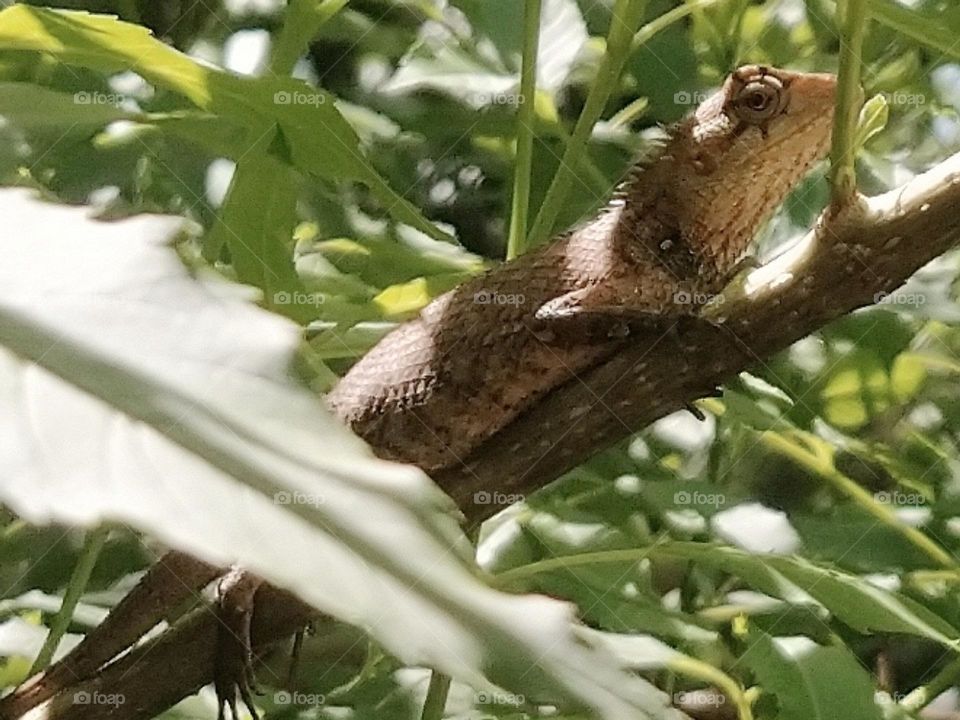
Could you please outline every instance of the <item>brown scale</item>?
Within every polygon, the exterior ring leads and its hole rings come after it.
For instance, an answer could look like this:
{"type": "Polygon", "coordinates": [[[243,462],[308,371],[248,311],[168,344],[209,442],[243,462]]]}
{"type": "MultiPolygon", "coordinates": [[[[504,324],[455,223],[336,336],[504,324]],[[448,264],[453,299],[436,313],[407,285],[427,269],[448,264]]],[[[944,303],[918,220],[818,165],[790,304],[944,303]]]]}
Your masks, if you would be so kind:
{"type": "Polygon", "coordinates": [[[653,342],[681,318],[699,311],[694,299],[718,292],[726,285],[761,224],[828,148],[836,78],[830,75],[798,73],[748,65],[731,75],[720,90],[670,131],[655,157],[636,166],[609,204],[595,218],[518,259],[501,265],[434,300],[416,318],[393,331],[356,364],[328,396],[332,409],[385,458],[415,463],[429,472],[460,462],[477,446],[554,388],[603,361],[626,342],[653,342]]]}

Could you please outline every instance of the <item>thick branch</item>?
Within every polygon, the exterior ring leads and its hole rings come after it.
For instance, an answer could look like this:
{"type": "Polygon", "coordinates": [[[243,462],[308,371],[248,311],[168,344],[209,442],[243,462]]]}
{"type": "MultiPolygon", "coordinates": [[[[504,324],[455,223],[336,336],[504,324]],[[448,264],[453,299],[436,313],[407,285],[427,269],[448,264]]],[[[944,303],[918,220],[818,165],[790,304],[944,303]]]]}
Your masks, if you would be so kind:
{"type": "MultiPolygon", "coordinates": [[[[639,337],[609,362],[557,389],[536,407],[485,443],[468,460],[468,466],[439,474],[436,479],[474,522],[500,508],[473,503],[477,491],[528,494],[620,439],[709,392],[719,384],[850,311],[874,303],[877,296],[901,285],[913,272],[960,241],[960,153],[900,189],[853,205],[828,218],[784,255],[749,276],[748,295],[721,306],[722,324],[693,319],[672,333],[639,337]]],[[[173,628],[158,640],[119,659],[92,682],[79,684],[29,714],[61,720],[147,720],[211,681],[216,620],[209,612],[199,613],[173,628]],[[123,696],[122,705],[72,702],[78,691],[123,696]]],[[[264,587],[256,601],[254,640],[259,651],[292,633],[313,612],[288,594],[264,587]]]]}
{"type": "Polygon", "coordinates": [[[466,461],[466,467],[454,468],[434,477],[472,520],[502,508],[474,504],[474,493],[498,491],[507,496],[532,492],[631,433],[707,394],[720,384],[852,310],[875,303],[878,296],[902,285],[915,271],[960,241],[960,157],[959,153],[904,186],[880,196],[859,201],[831,217],[823,217],[816,228],[776,260],[752,273],[748,282],[749,297],[731,300],[723,310],[723,324],[691,319],[674,332],[641,338],[603,365],[558,388],[534,408],[478,448],[466,461]]]}

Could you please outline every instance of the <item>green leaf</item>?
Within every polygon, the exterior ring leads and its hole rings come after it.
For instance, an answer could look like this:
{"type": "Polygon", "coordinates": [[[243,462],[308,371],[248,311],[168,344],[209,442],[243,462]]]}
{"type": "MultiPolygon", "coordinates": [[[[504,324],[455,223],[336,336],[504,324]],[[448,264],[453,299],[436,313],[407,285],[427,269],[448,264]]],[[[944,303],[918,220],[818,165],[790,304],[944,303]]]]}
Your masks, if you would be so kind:
{"type": "Polygon", "coordinates": [[[59,126],[101,126],[114,121],[139,118],[139,114],[124,110],[117,106],[110,95],[93,92],[64,93],[26,83],[12,82],[1,82],[0,87],[0,116],[23,128],[59,126]]]}
{"type": "Polygon", "coordinates": [[[478,580],[470,542],[457,525],[455,505],[417,468],[377,460],[291,373],[300,339],[299,326],[192,279],[167,241],[180,220],[148,216],[112,223],[96,223],[84,217],[85,209],[44,204],[18,190],[0,192],[0,212],[12,229],[0,236],[0,453],[0,500],[29,522],[91,525],[106,519],[127,522],[170,545],[219,564],[236,561],[329,614],[364,628],[405,663],[433,667],[485,690],[490,682],[582,705],[598,716],[619,719],[667,716],[662,699],[626,671],[609,652],[578,637],[569,607],[541,596],[513,596],[494,591],[478,580]]]}
{"type": "Polygon", "coordinates": [[[200,109],[246,127],[246,150],[279,127],[289,144],[292,163],[302,171],[330,180],[362,181],[395,218],[439,239],[452,239],[420,214],[409,202],[395,193],[362,154],[357,135],[335,107],[331,94],[289,78],[253,78],[236,76],[201,64],[152,37],[147,29],[108,16],[68,11],[58,11],[18,4],[0,11],[0,49],[47,52],[63,63],[109,72],[135,71],[151,83],[182,95],[200,109]]]}
{"type": "Polygon", "coordinates": [[[915,8],[907,7],[893,0],[870,0],[869,12],[877,21],[909,37],[922,45],[929,46],[946,55],[960,59],[960,47],[957,43],[957,33],[960,28],[960,12],[954,9],[934,14],[926,14],[915,8]]]}
{"type": "Polygon", "coordinates": [[[873,680],[852,653],[843,646],[823,647],[804,637],[773,637],[761,632],[753,631],[748,636],[749,649],[739,659],[750,668],[764,690],[775,694],[779,701],[778,720],[833,720],[840,717],[846,720],[882,720],[883,714],[874,701],[875,691],[873,680]]]}
{"type": "Polygon", "coordinates": [[[296,205],[299,185],[297,173],[266,150],[263,140],[258,148],[252,149],[237,166],[218,218],[211,232],[210,244],[214,247],[226,246],[229,250],[231,262],[238,280],[262,289],[264,306],[304,323],[316,315],[316,307],[307,302],[307,294],[295,271],[290,249],[296,222],[296,205]]]}
{"type": "Polygon", "coordinates": [[[505,571],[497,576],[499,582],[508,586],[518,581],[543,572],[610,562],[622,563],[644,559],[684,559],[734,575],[757,590],[797,605],[810,606],[821,611],[825,609],[856,631],[863,633],[902,633],[928,638],[952,650],[957,651],[960,633],[942,618],[908,597],[881,589],[859,577],[811,563],[803,558],[769,554],[753,554],[734,548],[703,543],[667,541],[640,548],[595,552],[556,557],[505,571]]]}
{"type": "Polygon", "coordinates": [[[860,112],[857,129],[854,141],[854,146],[857,152],[873,137],[879,133],[886,127],[889,117],[889,107],[885,97],[878,93],[865,103],[860,112]]]}

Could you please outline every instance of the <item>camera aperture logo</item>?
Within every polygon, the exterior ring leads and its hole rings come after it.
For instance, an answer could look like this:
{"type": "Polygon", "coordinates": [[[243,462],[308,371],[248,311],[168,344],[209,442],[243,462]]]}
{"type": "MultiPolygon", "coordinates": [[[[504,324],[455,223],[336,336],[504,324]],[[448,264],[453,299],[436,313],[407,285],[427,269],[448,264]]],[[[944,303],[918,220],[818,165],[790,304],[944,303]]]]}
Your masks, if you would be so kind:
{"type": "Polygon", "coordinates": [[[83,705],[117,707],[122,706],[125,702],[125,695],[118,693],[105,693],[97,691],[76,691],[71,698],[74,705],[83,705]]]}
{"type": "Polygon", "coordinates": [[[273,700],[276,705],[281,706],[315,707],[325,705],[326,701],[325,695],[320,693],[306,693],[295,691],[280,690],[274,693],[273,700]]]}
{"type": "Polygon", "coordinates": [[[926,295],[919,293],[893,292],[895,293],[879,292],[874,295],[874,303],[881,304],[909,307],[907,306],[919,307],[924,305],[927,301],[926,295]]]}
{"type": "Polygon", "coordinates": [[[300,491],[279,491],[274,494],[274,503],[278,505],[305,505],[315,507],[320,506],[325,504],[325,496],[315,493],[307,493],[300,491]]]}
{"type": "Polygon", "coordinates": [[[675,304],[682,305],[703,306],[715,302],[721,303],[725,301],[722,294],[713,294],[683,290],[679,290],[673,295],[672,299],[675,304]]]}
{"type": "Polygon", "coordinates": [[[508,506],[525,500],[525,495],[517,493],[505,493],[498,491],[491,492],[483,490],[484,491],[477,491],[473,496],[474,504],[480,506],[485,505],[504,506],[508,506]]]}
{"type": "Polygon", "coordinates": [[[474,294],[474,303],[479,305],[518,306],[525,304],[526,300],[525,295],[517,293],[503,293],[493,290],[481,289],[474,294]]]}
{"type": "Polygon", "coordinates": [[[709,96],[708,94],[698,91],[679,91],[674,94],[673,99],[674,104],[683,106],[698,105],[705,101],[709,96]]]}
{"type": "Polygon", "coordinates": [[[285,291],[276,291],[273,296],[273,304],[279,306],[293,305],[318,307],[324,304],[326,300],[325,294],[317,292],[307,292],[297,291],[293,292],[285,291]]]}
{"type": "Polygon", "coordinates": [[[699,491],[688,491],[684,490],[675,492],[673,498],[674,505],[679,507],[702,508],[711,508],[718,509],[726,504],[726,498],[724,494],[720,493],[707,493],[699,491]]]}
{"type": "Polygon", "coordinates": [[[478,691],[475,696],[475,703],[483,705],[500,705],[519,706],[526,704],[526,697],[520,694],[492,691],[478,691]]]}
{"type": "Polygon", "coordinates": [[[880,504],[906,508],[923,506],[927,504],[927,500],[926,496],[919,492],[907,493],[897,490],[892,491],[880,491],[874,494],[874,500],[880,504]]]}
{"type": "Polygon", "coordinates": [[[73,102],[77,105],[104,105],[117,106],[124,102],[127,98],[123,95],[118,93],[107,93],[96,91],[80,91],[73,94],[73,102]]]}
{"type": "Polygon", "coordinates": [[[289,91],[281,90],[274,93],[274,99],[275,105],[288,105],[299,106],[301,105],[318,107],[326,103],[326,98],[325,94],[319,92],[313,93],[298,91],[289,91]]]}

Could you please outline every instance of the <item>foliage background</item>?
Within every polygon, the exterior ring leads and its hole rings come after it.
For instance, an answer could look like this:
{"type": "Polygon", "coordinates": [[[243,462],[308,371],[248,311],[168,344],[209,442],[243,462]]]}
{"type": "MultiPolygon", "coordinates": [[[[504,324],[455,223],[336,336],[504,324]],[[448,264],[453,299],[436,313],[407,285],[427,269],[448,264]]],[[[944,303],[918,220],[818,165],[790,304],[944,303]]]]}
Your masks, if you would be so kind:
{"type": "MultiPolygon", "coordinates": [[[[647,674],[681,705],[693,690],[719,683],[704,667],[720,669],[743,687],[758,686],[754,711],[758,718],[838,717],[875,718],[907,711],[891,706],[931,679],[939,691],[957,680],[956,657],[906,609],[875,623],[871,588],[896,590],[957,629],[960,533],[960,409],[955,254],[935,262],[893,298],[844,319],[728,384],[722,398],[705,401],[706,423],[684,413],[665,418],[492,521],[482,535],[478,559],[505,587],[537,591],[572,601],[587,624],[611,632],[649,634],[687,655],[683,672],[665,660],[647,674]],[[784,552],[841,572],[845,582],[813,603],[771,597],[743,566],[707,541],[755,552],[784,552]]],[[[320,28],[293,73],[328,91],[357,134],[365,157],[395,191],[455,235],[460,244],[447,244],[401,222],[370,188],[334,174],[325,178],[252,162],[246,186],[235,176],[236,205],[223,207],[234,165],[207,132],[170,131],[163,121],[195,109],[180,96],[128,72],[116,74],[67,65],[29,50],[0,53],[0,183],[32,186],[63,203],[91,203],[107,219],[153,211],[187,216],[198,224],[178,248],[192,269],[258,285],[265,305],[306,326],[316,387],[322,390],[399,320],[505,253],[514,168],[523,3],[518,0],[327,0],[336,13],[320,28]],[[230,236],[263,237],[272,220],[267,274],[245,267],[230,236]],[[282,296],[303,293],[308,301],[292,308],[282,296]],[[41,96],[39,87],[67,95],[41,96]]],[[[596,130],[556,229],[572,225],[603,203],[635,157],[738,64],[756,62],[814,70],[835,71],[839,41],[830,0],[689,2],[688,13],[633,51],[596,130]]],[[[870,23],[864,49],[866,97],[883,94],[889,121],[862,149],[858,166],[861,189],[872,194],[894,186],[960,149],[960,9],[946,0],[921,0],[870,23]]],[[[547,0],[544,5],[531,192],[533,212],[542,201],[598,68],[611,18],[610,0],[547,0]]],[[[143,24],[184,52],[239,73],[271,75],[269,53],[290,10],[274,0],[215,2],[119,1],[61,3],[143,24]]],[[[327,701],[297,712],[318,716],[336,705],[353,707],[359,716],[404,717],[416,712],[426,675],[398,663],[348,629],[333,625],[315,638],[301,674],[306,688],[327,701]]],[[[81,538],[70,530],[29,526],[8,512],[0,536],[0,614],[42,621],[51,596],[61,593],[77,560],[81,538]]],[[[102,553],[73,630],[98,620],[97,606],[113,602],[151,555],[133,531],[116,530],[102,553]]],[[[829,195],[822,167],[793,195],[759,241],[764,254],[811,225],[829,195]]],[[[449,711],[457,716],[534,714],[518,695],[486,697],[455,686],[449,711]]],[[[29,661],[7,644],[0,685],[12,685],[25,674],[29,661]]],[[[679,5],[671,0],[650,0],[645,19],[652,22],[679,5]]],[[[171,713],[210,716],[209,704],[190,701],[171,713]]],[[[264,706],[278,716],[294,713],[268,696],[264,706]]]]}

